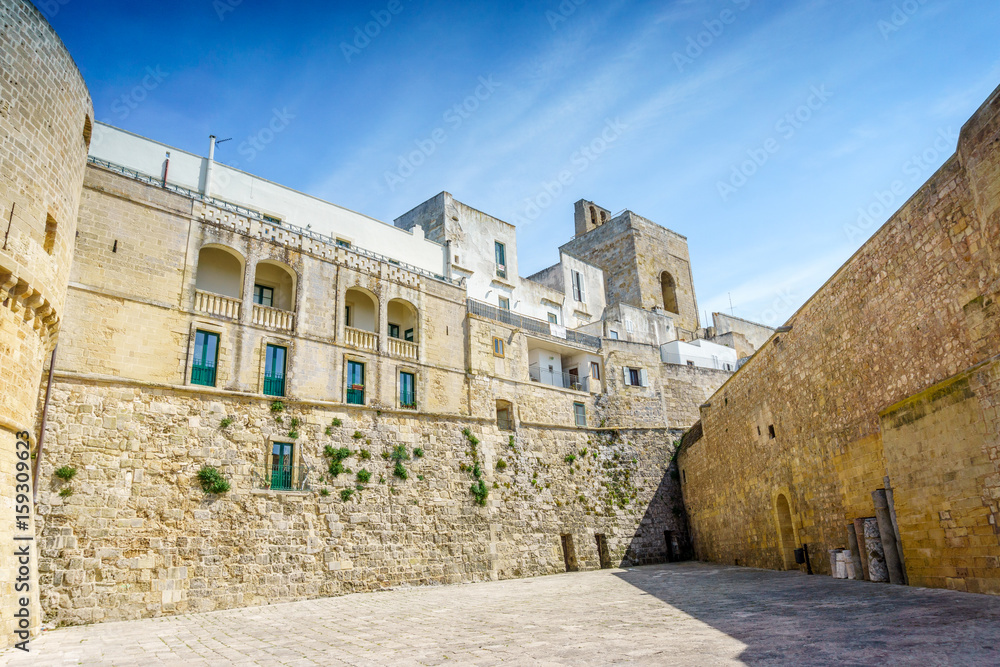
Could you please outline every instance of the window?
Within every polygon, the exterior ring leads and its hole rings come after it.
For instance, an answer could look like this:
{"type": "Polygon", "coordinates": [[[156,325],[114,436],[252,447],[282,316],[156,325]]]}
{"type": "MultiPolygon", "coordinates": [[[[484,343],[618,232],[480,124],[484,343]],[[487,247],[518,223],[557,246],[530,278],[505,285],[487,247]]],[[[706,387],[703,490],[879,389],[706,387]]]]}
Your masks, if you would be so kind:
{"type": "Polygon", "coordinates": [[[552,324],[557,324],[558,326],[558,318],[557,314],[553,313],[549,312],[551,313],[547,313],[548,322],[552,324]]]}
{"type": "Polygon", "coordinates": [[[409,328],[404,333],[404,340],[410,342],[414,342],[414,328],[409,328]]]}
{"type": "Polygon", "coordinates": [[[192,365],[191,384],[215,387],[216,382],[216,370],[217,366],[219,334],[198,330],[195,336],[195,342],[194,357],[192,365]]]}
{"type": "Polygon", "coordinates": [[[400,406],[404,408],[416,408],[415,395],[415,377],[413,373],[407,372],[401,372],[399,378],[399,396],[400,406]]]}
{"type": "Polygon", "coordinates": [[[270,469],[270,489],[275,490],[292,490],[294,481],[294,473],[293,460],[294,444],[274,442],[272,446],[270,469]]]}
{"type": "Polygon", "coordinates": [[[505,356],[504,343],[502,339],[498,337],[493,337],[493,350],[494,356],[503,358],[505,356]]]}
{"type": "Polygon", "coordinates": [[[500,296],[502,297],[498,297],[499,308],[502,310],[510,311],[510,302],[509,298],[500,296]]]}
{"type": "Polygon", "coordinates": [[[345,305],[345,326],[351,327],[352,323],[351,313],[352,315],[352,309],[350,305],[345,305]]]}
{"type": "Polygon", "coordinates": [[[346,248],[350,248],[352,243],[348,241],[343,239],[337,238],[336,241],[336,245],[342,247],[346,248]]]}
{"type": "Polygon", "coordinates": [[[670,312],[679,313],[676,290],[676,284],[674,278],[670,273],[665,271],[661,275],[660,279],[661,285],[661,290],[664,309],[670,312]]]}
{"type": "Polygon", "coordinates": [[[347,366],[347,387],[346,396],[348,404],[361,405],[365,405],[365,364],[354,361],[348,361],[347,366]]]}
{"type": "Polygon", "coordinates": [[[497,423],[498,429],[502,431],[510,431],[514,430],[514,426],[512,416],[512,408],[511,404],[505,401],[497,401],[496,407],[497,423]]]}
{"type": "Polygon", "coordinates": [[[625,327],[627,332],[631,334],[632,333],[634,333],[634,325],[632,320],[630,319],[625,319],[624,322],[625,327]]]}
{"type": "Polygon", "coordinates": [[[269,344],[266,346],[265,361],[265,370],[263,392],[265,395],[281,397],[285,395],[286,348],[269,344]]]}
{"type": "Polygon", "coordinates": [[[388,325],[388,331],[389,337],[393,338],[398,339],[400,338],[399,333],[399,325],[390,323],[388,325]]]}
{"type": "Polygon", "coordinates": [[[644,387],[648,386],[648,380],[646,370],[639,368],[631,368],[623,367],[625,386],[637,386],[644,387]]]}
{"type": "Polygon", "coordinates": [[[507,277],[506,268],[506,260],[505,245],[497,241],[495,243],[496,273],[498,277],[505,278],[507,277]]]}
{"type": "Polygon", "coordinates": [[[609,339],[613,340],[617,340],[619,339],[619,335],[617,331],[611,330],[609,332],[609,339]]]}
{"type": "Polygon", "coordinates": [[[281,219],[277,217],[264,214],[261,215],[264,221],[274,225],[281,225],[281,219]]]}
{"type": "Polygon", "coordinates": [[[600,364],[597,362],[591,362],[590,367],[591,365],[591,378],[595,380],[600,380],[600,364]]]}
{"type": "Polygon", "coordinates": [[[774,439],[776,438],[776,434],[774,425],[769,425],[768,428],[769,435],[769,439],[774,439]]]}
{"type": "Polygon", "coordinates": [[[582,275],[580,272],[575,271],[571,271],[571,278],[574,300],[580,302],[585,301],[585,287],[582,275]]]}
{"type": "Polygon", "coordinates": [[[268,307],[273,307],[273,298],[274,292],[273,288],[257,284],[254,285],[253,301],[254,303],[268,307]]]}
{"type": "Polygon", "coordinates": [[[587,423],[586,416],[586,409],[583,403],[576,402],[573,404],[575,421],[576,426],[586,427],[587,423]]]}
{"type": "Polygon", "coordinates": [[[692,367],[696,366],[695,365],[695,362],[692,360],[687,360],[686,362],[687,366],[692,367]]]}

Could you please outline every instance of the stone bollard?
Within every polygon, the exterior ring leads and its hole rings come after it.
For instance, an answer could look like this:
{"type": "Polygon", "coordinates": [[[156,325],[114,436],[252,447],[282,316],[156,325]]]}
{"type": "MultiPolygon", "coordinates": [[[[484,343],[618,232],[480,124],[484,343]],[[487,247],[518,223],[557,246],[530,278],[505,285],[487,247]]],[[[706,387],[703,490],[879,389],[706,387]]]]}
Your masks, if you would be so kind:
{"type": "Polygon", "coordinates": [[[864,534],[867,559],[869,580],[875,582],[888,582],[889,578],[886,566],[884,552],[877,519],[873,517],[864,519],[864,534]]]}
{"type": "Polygon", "coordinates": [[[843,576],[839,578],[850,579],[854,579],[854,569],[851,557],[851,553],[849,549],[843,549],[839,551],[838,558],[838,573],[843,573],[843,576]]]}
{"type": "Polygon", "coordinates": [[[838,569],[837,567],[839,551],[838,549],[830,549],[828,551],[830,563],[831,576],[838,579],[838,569]]]}

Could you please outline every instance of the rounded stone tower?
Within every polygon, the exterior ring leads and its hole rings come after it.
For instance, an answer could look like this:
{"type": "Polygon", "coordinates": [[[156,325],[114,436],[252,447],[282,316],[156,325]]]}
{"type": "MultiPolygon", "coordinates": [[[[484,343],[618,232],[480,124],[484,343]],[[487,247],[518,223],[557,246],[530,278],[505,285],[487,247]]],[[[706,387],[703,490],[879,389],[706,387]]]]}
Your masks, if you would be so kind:
{"type": "Polygon", "coordinates": [[[25,467],[30,468],[30,456],[19,440],[34,450],[37,400],[44,361],[55,343],[66,292],[93,116],[92,103],[86,85],[69,52],[41,13],[29,1],[0,0],[0,227],[0,649],[21,641],[27,624],[33,632],[40,624],[36,570],[38,557],[30,519],[21,519],[31,504],[30,480],[25,484],[25,467]],[[29,544],[30,573],[25,575],[22,562],[13,554],[29,544]],[[30,599],[30,621],[18,617],[23,599],[30,599]],[[26,576],[29,590],[23,590],[26,576]]]}

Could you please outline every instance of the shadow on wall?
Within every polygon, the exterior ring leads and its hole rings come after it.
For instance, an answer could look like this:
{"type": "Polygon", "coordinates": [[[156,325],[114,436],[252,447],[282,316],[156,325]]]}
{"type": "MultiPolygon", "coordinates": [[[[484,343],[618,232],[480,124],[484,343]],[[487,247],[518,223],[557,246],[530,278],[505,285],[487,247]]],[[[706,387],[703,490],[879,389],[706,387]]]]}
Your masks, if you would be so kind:
{"type": "Polygon", "coordinates": [[[675,562],[690,559],[692,555],[689,538],[687,518],[680,490],[679,472],[677,462],[673,461],[664,474],[620,562],[621,567],[675,562]]]}
{"type": "Polygon", "coordinates": [[[1000,600],[992,597],[930,589],[882,585],[803,574],[689,562],[615,572],[618,578],[744,644],[746,649],[734,658],[748,664],[1000,664],[1000,600]]]}

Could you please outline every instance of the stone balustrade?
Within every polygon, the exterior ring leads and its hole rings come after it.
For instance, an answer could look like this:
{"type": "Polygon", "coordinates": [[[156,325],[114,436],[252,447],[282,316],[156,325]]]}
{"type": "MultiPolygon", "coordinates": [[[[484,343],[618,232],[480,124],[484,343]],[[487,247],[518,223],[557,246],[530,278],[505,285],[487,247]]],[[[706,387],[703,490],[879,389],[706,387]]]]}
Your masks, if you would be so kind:
{"type": "Polygon", "coordinates": [[[196,290],[195,295],[195,310],[217,316],[233,319],[239,319],[241,311],[241,301],[238,299],[200,290],[196,290]]]}
{"type": "Polygon", "coordinates": [[[378,335],[374,332],[366,331],[349,327],[345,327],[345,341],[347,345],[363,350],[378,351],[378,335]]]}

